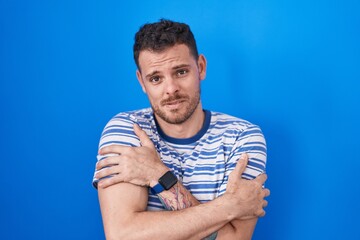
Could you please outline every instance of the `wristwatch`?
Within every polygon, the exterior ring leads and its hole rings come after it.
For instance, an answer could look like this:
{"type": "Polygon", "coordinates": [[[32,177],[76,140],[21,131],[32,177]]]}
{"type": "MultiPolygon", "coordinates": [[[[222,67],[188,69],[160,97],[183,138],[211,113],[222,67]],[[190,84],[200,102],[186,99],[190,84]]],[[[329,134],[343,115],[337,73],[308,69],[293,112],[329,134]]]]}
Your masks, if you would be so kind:
{"type": "Polygon", "coordinates": [[[164,191],[164,190],[168,190],[176,184],[178,180],[176,176],[170,171],[167,171],[163,176],[159,178],[158,182],[155,186],[151,188],[151,192],[154,194],[158,194],[164,191]]]}

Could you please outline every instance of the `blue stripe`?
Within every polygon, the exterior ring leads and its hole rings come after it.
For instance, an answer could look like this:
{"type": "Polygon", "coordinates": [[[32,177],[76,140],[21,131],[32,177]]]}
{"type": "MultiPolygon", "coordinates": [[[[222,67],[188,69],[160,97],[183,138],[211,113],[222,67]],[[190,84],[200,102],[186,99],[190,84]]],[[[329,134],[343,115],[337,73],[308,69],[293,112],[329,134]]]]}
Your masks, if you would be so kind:
{"type": "Polygon", "coordinates": [[[128,142],[120,141],[109,141],[107,142],[106,142],[102,144],[101,144],[99,148],[103,147],[105,145],[111,145],[113,144],[122,145],[134,147],[138,147],[136,145],[128,142]]]}

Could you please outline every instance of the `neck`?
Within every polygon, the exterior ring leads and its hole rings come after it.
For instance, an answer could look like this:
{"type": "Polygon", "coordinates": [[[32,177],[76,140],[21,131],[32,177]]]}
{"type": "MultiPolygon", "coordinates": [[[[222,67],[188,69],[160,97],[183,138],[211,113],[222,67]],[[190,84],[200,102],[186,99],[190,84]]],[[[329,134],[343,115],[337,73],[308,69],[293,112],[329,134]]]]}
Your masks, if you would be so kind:
{"type": "Polygon", "coordinates": [[[199,103],[196,109],[189,119],[187,119],[184,123],[178,124],[171,124],[166,122],[160,118],[155,115],[157,121],[161,129],[167,136],[175,138],[188,138],[192,137],[198,133],[202,127],[204,122],[205,116],[204,112],[203,112],[201,103],[199,103]]]}

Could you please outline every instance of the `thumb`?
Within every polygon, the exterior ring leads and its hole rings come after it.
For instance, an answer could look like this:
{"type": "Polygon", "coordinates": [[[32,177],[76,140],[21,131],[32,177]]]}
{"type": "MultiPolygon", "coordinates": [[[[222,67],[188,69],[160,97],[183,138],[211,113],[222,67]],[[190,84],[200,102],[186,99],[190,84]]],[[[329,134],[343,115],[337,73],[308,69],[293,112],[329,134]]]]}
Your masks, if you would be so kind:
{"type": "Polygon", "coordinates": [[[248,155],[245,153],[243,153],[238,161],[234,170],[233,169],[233,173],[237,176],[235,177],[241,178],[242,175],[246,168],[248,161],[248,155]]]}
{"type": "Polygon", "coordinates": [[[142,146],[153,147],[154,147],[153,143],[152,142],[145,132],[146,131],[144,131],[140,128],[138,124],[134,124],[133,128],[136,135],[138,136],[142,146]]]}

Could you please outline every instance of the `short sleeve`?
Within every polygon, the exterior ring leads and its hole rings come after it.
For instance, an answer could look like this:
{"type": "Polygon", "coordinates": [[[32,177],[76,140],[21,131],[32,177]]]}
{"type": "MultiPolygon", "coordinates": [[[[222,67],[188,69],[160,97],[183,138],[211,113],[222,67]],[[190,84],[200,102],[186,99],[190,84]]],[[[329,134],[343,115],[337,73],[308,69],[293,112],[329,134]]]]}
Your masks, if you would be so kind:
{"type": "MultiPolygon", "coordinates": [[[[129,114],[122,113],[117,115],[110,120],[105,127],[102,133],[99,144],[99,150],[105,146],[114,145],[130,146],[134,147],[136,146],[140,146],[140,142],[133,130],[133,126],[136,120],[132,118],[129,114]]],[[[100,179],[95,179],[95,175],[97,171],[95,171],[92,183],[97,190],[97,185],[100,179]]],[[[100,161],[110,156],[110,154],[102,156],[97,155],[97,161],[100,161]]]]}
{"type": "Polygon", "coordinates": [[[243,153],[247,153],[249,159],[248,164],[242,176],[243,178],[248,179],[253,179],[262,173],[264,173],[266,169],[267,153],[266,142],[263,134],[261,130],[258,126],[254,125],[248,125],[243,131],[239,131],[234,143],[232,143],[233,146],[225,164],[225,176],[220,188],[218,195],[220,196],[225,193],[229,175],[234,169],[238,160],[243,153]]]}

